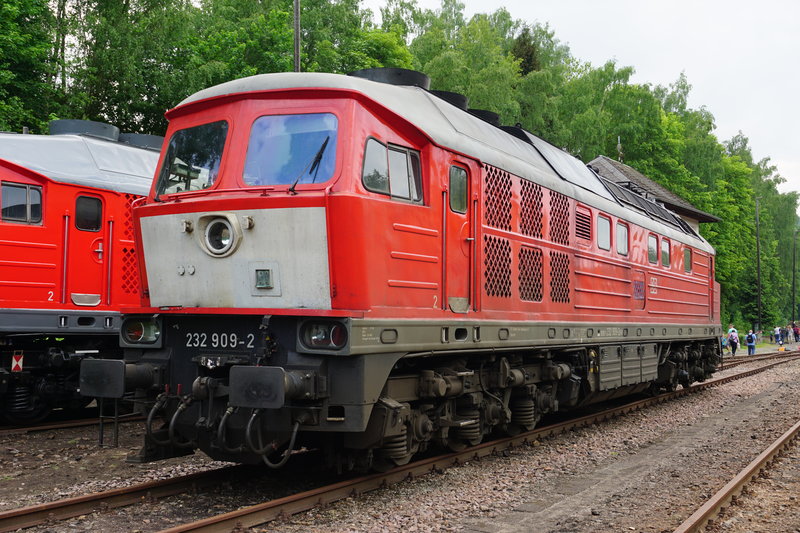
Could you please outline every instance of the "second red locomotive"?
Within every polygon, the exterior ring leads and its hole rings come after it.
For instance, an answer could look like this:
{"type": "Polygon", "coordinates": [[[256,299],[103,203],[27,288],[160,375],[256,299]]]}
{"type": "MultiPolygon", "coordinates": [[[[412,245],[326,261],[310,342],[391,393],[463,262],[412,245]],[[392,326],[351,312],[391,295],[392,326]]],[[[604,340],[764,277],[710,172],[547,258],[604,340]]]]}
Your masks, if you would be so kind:
{"type": "Polygon", "coordinates": [[[598,177],[581,162],[522,129],[487,123],[487,113],[469,112],[458,98],[428,92],[424,76],[388,84],[403,71],[366,72],[372,79],[326,74],[269,74],[233,81],[196,93],[167,114],[171,124],[152,191],[134,211],[143,286],[143,307],[127,317],[121,329],[126,361],[87,361],[80,376],[86,394],[112,397],[133,388],[148,405],[148,433],[139,461],[165,457],[199,448],[214,458],[281,466],[297,446],[323,449],[329,464],[342,469],[387,468],[433,445],[459,450],[495,431],[514,433],[534,427],[543,414],[652,388],[672,388],[708,377],[719,358],[718,287],[714,281],[714,250],[688,224],[660,205],[598,177]]]}
{"type": "Polygon", "coordinates": [[[0,220],[0,417],[17,424],[36,421],[46,416],[54,407],[77,408],[89,402],[78,392],[78,367],[83,358],[99,355],[121,357],[118,341],[121,304],[139,304],[139,279],[130,204],[148,193],[158,158],[151,136],[122,134],[112,125],[82,121],[57,121],[50,125],[55,135],[0,134],[0,201],[3,205],[0,220]]]}

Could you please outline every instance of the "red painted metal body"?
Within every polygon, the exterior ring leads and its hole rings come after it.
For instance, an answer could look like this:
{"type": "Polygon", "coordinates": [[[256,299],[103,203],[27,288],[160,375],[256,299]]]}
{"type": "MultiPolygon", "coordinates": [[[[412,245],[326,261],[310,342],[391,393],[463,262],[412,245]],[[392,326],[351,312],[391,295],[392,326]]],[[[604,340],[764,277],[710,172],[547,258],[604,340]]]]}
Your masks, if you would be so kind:
{"type": "MultiPolygon", "coordinates": [[[[43,418],[55,407],[78,408],[88,403],[78,391],[78,368],[85,357],[121,357],[118,339],[122,306],[140,303],[139,273],[134,242],[132,204],[145,193],[154,172],[157,153],[151,149],[88,135],[21,135],[0,133],[0,301],[0,417],[19,425],[43,418]]],[[[96,126],[117,129],[94,122],[96,126]]]]}
{"type": "Polygon", "coordinates": [[[134,247],[131,205],[138,196],[131,194],[55,181],[43,175],[5,160],[0,160],[0,174],[3,184],[19,184],[33,186],[42,191],[44,209],[41,224],[25,224],[14,221],[0,220],[0,284],[3,288],[2,309],[29,309],[84,311],[90,309],[101,314],[105,311],[118,312],[121,306],[139,304],[139,279],[134,247]],[[99,200],[101,208],[100,229],[82,230],[75,225],[76,203],[80,197],[99,200]],[[76,295],[92,295],[98,303],[80,304],[76,295]]]}
{"type": "MultiPolygon", "coordinates": [[[[212,189],[180,195],[180,202],[152,202],[135,210],[137,219],[180,213],[316,207],[325,208],[327,223],[331,308],[314,310],[265,307],[258,312],[271,313],[409,319],[469,318],[478,320],[608,323],[711,325],[719,321],[718,302],[714,300],[713,257],[709,252],[635,223],[477,160],[436,145],[404,119],[375,106],[361,94],[321,89],[304,91],[302,99],[279,91],[219,99],[211,103],[200,102],[170,112],[170,133],[197,124],[223,119],[236,124],[227,141],[219,180],[212,189]],[[287,194],[287,187],[249,188],[240,179],[250,131],[248,125],[264,113],[318,113],[323,111],[337,114],[340,126],[335,177],[324,185],[299,185],[297,195],[287,194]],[[364,141],[368,137],[420,151],[424,180],[424,203],[403,202],[366,189],[361,181],[364,141]],[[601,213],[609,218],[612,230],[619,223],[628,227],[627,255],[617,253],[616,233],[612,231],[609,251],[599,248],[596,238],[582,239],[569,229],[575,228],[577,211],[583,211],[593,222],[601,213]],[[455,165],[465,169],[469,178],[469,209],[463,214],[447,209],[449,168],[455,165]],[[453,312],[448,305],[453,297],[468,300],[467,312],[453,312]],[[648,262],[648,238],[651,234],[658,240],[656,262],[648,262]],[[669,242],[670,260],[664,265],[661,256],[663,242],[669,242]],[[691,268],[686,271],[684,253],[691,250],[691,268]]],[[[159,312],[244,313],[252,311],[243,308],[193,307],[178,303],[159,312]]],[[[146,296],[138,312],[150,312],[146,296]]]]}

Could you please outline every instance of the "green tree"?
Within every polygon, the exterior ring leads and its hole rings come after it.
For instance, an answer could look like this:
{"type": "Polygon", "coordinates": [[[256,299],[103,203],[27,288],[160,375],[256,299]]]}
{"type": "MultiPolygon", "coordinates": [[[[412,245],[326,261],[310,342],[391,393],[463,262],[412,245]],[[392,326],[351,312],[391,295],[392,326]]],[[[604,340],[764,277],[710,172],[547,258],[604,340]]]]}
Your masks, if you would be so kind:
{"type": "Polygon", "coordinates": [[[4,0],[0,5],[0,130],[20,131],[26,125],[36,132],[44,130],[50,110],[49,104],[52,96],[48,80],[51,70],[48,60],[51,48],[51,42],[49,36],[50,13],[47,0],[4,0]]]}

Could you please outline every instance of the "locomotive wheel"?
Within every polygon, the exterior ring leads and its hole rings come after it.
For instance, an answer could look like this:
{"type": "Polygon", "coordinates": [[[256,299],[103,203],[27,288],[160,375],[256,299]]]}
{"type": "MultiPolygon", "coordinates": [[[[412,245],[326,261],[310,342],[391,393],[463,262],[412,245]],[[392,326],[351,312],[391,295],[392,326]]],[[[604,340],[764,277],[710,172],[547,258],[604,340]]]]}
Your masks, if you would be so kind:
{"type": "Polygon", "coordinates": [[[453,451],[458,452],[463,450],[470,444],[465,441],[457,438],[448,438],[446,444],[447,448],[453,451]]]}
{"type": "Polygon", "coordinates": [[[84,409],[89,406],[92,402],[94,398],[88,397],[82,397],[80,398],[71,399],[68,403],[64,408],[72,412],[78,412],[84,409]]]}
{"type": "Polygon", "coordinates": [[[32,409],[27,411],[13,412],[5,412],[0,415],[3,420],[12,425],[25,425],[39,422],[46,418],[51,413],[52,409],[51,406],[44,404],[38,404],[32,409]]]}
{"type": "Polygon", "coordinates": [[[381,473],[389,471],[397,466],[402,466],[410,462],[414,454],[410,453],[400,458],[389,458],[375,455],[371,467],[373,470],[381,473]]]}

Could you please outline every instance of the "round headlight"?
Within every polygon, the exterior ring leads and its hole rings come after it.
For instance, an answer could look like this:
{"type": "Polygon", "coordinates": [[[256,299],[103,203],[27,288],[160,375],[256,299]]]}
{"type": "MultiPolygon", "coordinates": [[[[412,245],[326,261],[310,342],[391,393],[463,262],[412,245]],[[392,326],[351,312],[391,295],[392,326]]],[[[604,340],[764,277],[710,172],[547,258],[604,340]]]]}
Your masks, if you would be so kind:
{"type": "Polygon", "coordinates": [[[157,323],[153,320],[133,319],[126,319],[121,328],[121,333],[125,341],[130,344],[143,343],[147,344],[156,342],[160,336],[160,330],[157,323]]]}
{"type": "Polygon", "coordinates": [[[340,350],[347,344],[347,330],[345,326],[339,323],[333,322],[312,322],[304,325],[303,330],[303,338],[304,344],[310,348],[340,350]]]}
{"type": "Polygon", "coordinates": [[[230,250],[234,241],[234,231],[229,221],[223,218],[219,218],[212,221],[207,225],[205,233],[205,242],[208,250],[216,255],[220,255],[224,254],[230,250]]]}

